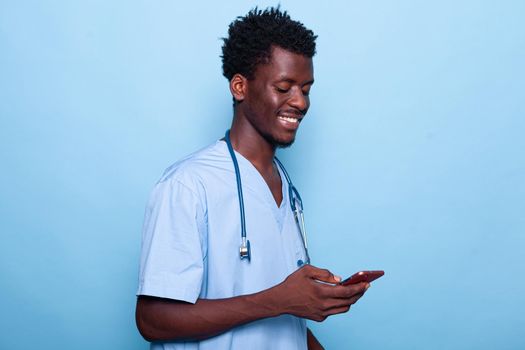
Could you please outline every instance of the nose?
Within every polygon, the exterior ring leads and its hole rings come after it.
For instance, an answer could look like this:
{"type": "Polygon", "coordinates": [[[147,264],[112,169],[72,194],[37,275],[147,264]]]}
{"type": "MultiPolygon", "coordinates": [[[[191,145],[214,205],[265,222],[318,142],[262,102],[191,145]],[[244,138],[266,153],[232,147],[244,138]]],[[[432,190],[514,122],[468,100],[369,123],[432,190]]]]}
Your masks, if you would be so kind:
{"type": "Polygon", "coordinates": [[[302,89],[301,89],[297,87],[293,89],[293,93],[289,101],[290,106],[291,106],[299,110],[305,114],[309,107],[309,97],[303,93],[302,89]]]}

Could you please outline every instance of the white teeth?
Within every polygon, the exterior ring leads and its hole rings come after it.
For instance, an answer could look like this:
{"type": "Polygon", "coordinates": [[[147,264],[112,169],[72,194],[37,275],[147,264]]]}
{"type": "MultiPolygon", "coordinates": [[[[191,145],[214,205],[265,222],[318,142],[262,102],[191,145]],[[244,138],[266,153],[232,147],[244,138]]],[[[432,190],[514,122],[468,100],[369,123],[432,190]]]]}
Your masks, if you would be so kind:
{"type": "Polygon", "coordinates": [[[288,117],[282,116],[278,116],[278,118],[284,120],[288,122],[295,123],[297,123],[298,122],[298,118],[288,117]]]}

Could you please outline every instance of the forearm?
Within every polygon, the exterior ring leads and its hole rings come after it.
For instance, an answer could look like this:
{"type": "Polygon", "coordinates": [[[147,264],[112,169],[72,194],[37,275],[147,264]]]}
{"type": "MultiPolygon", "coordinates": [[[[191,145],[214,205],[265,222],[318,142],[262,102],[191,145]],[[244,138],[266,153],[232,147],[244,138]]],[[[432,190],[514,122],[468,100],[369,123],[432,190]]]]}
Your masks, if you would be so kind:
{"type": "Polygon", "coordinates": [[[258,293],[223,299],[199,299],[193,304],[165,299],[140,296],[137,303],[136,320],[140,332],[144,338],[150,341],[189,340],[202,340],[220,334],[234,327],[260,319],[277,316],[284,312],[279,307],[273,292],[269,289],[258,293]]]}
{"type": "MultiPolygon", "coordinates": [[[[290,275],[281,283],[271,288],[254,294],[222,299],[200,299],[194,304],[173,300],[142,296],[138,298],[136,313],[136,320],[139,331],[145,339],[152,341],[187,340],[200,340],[215,336],[236,327],[256,320],[288,314],[321,322],[331,315],[347,312],[351,306],[364,294],[368,285],[364,283],[344,286],[336,283],[340,281],[327,270],[308,265],[299,269],[290,275]]],[[[308,340],[316,341],[314,336],[310,334],[308,340]]]]}

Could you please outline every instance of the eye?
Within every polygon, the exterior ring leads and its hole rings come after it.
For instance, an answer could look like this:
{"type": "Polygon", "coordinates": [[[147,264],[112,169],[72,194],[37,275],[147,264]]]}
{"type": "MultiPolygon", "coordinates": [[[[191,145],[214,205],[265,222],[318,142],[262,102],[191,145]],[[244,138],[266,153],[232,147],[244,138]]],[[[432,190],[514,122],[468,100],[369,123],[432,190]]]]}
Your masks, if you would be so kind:
{"type": "Polygon", "coordinates": [[[311,89],[305,89],[303,90],[302,91],[303,95],[305,96],[309,96],[310,90],[311,89]]]}
{"type": "Polygon", "coordinates": [[[280,93],[284,94],[289,92],[290,88],[286,87],[283,87],[275,86],[275,90],[280,93]]]}

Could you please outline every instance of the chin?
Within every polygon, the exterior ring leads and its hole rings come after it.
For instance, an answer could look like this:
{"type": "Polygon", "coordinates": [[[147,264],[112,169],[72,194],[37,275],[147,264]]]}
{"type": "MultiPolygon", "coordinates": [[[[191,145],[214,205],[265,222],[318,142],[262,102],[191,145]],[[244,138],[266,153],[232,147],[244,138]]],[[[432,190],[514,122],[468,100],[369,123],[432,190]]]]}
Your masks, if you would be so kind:
{"type": "Polygon", "coordinates": [[[285,148],[289,147],[294,143],[295,139],[295,133],[291,134],[286,134],[282,135],[274,134],[273,135],[268,133],[269,134],[263,134],[263,136],[266,140],[268,142],[278,148],[285,148]]]}
{"type": "Polygon", "coordinates": [[[273,142],[276,146],[278,148],[287,148],[291,146],[294,142],[295,141],[295,137],[290,138],[292,139],[274,139],[273,142]]]}

